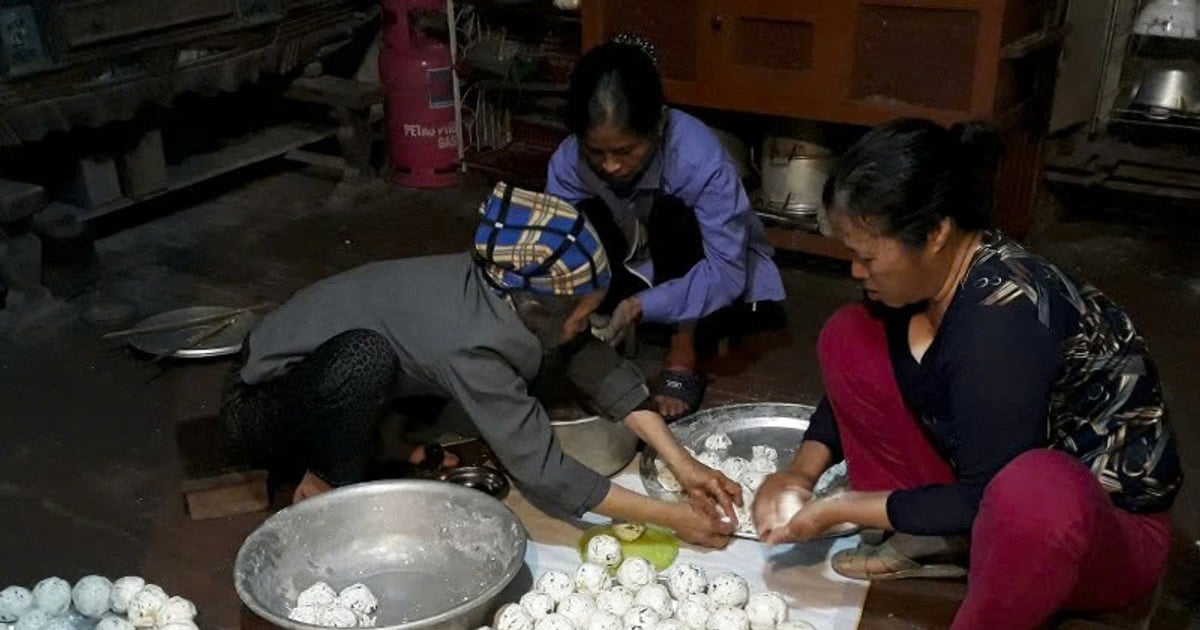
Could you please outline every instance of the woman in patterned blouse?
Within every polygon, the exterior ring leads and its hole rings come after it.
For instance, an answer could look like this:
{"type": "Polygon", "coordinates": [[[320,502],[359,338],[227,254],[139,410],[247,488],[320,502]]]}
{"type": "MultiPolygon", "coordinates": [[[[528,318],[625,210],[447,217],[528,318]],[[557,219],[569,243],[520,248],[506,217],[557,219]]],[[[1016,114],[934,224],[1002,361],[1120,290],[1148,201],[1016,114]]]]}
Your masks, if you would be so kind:
{"type": "Polygon", "coordinates": [[[1152,592],[1165,568],[1169,543],[1168,510],[1181,484],[1182,473],[1158,375],[1146,343],[1123,310],[1102,294],[988,227],[994,193],[992,181],[1000,147],[993,134],[978,125],[961,125],[949,130],[927,121],[901,119],[870,131],[844,155],[826,186],[826,204],[837,237],[853,252],[851,271],[868,299],[835,312],[820,335],[817,349],[827,393],[789,470],[771,477],[756,496],[756,522],[769,523],[785,490],[808,493],[824,469],[845,459],[853,490],[835,498],[810,502],[785,524],[759,533],[771,543],[808,540],[837,523],[850,522],[884,531],[871,542],[833,556],[833,569],[844,575],[865,579],[968,576],[968,594],[955,619],[954,628],[1034,628],[1060,610],[1089,610],[1123,606],[1152,592]]]}

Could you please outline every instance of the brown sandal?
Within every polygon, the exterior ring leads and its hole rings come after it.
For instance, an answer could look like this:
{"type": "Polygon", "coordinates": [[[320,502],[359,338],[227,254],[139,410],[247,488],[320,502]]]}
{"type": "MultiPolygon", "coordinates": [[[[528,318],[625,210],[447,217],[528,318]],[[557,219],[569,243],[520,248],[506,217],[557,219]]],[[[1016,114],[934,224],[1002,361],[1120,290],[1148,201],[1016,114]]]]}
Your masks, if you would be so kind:
{"type": "Polygon", "coordinates": [[[965,577],[968,569],[954,561],[962,559],[960,555],[938,555],[925,557],[919,562],[902,554],[893,547],[889,540],[877,545],[860,544],[857,548],[840,551],[831,557],[831,568],[840,575],[853,579],[883,581],[913,578],[944,579],[965,577]],[[872,571],[868,568],[873,562],[881,563],[888,568],[881,571],[872,571]]]}

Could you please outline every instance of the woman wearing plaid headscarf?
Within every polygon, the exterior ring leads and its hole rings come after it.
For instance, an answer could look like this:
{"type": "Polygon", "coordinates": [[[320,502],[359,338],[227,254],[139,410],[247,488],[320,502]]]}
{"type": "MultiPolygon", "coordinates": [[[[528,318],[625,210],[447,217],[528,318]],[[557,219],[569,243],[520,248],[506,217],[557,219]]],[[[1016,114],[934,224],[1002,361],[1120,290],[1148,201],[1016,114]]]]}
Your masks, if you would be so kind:
{"type": "Polygon", "coordinates": [[[392,397],[433,394],[457,401],[527,497],[548,512],[562,516],[594,512],[619,519],[656,523],[672,528],[686,540],[711,546],[727,545],[735,525],[721,521],[718,505],[728,513],[741,501],[740,486],[698,462],[676,442],[659,414],[643,409],[651,396],[640,371],[606,345],[583,334],[590,314],[603,299],[612,276],[604,248],[589,222],[562,199],[499,185],[481,208],[481,219],[471,253],[377,262],[345,272],[306,288],[261,322],[248,339],[244,364],[233,373],[222,403],[222,417],[233,442],[274,474],[302,476],[295,500],[365,479],[365,459],[386,404],[392,397]],[[605,416],[618,419],[659,452],[694,500],[688,503],[663,503],[621,488],[562,452],[546,411],[528,391],[548,351],[570,345],[566,374],[605,416]]]}

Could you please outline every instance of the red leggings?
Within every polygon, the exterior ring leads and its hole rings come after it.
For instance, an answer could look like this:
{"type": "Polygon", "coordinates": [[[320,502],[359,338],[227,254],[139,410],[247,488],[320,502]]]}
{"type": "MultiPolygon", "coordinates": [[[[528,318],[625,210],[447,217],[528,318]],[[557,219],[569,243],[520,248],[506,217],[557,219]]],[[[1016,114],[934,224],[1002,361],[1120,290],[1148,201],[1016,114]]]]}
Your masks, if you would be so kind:
{"type": "MultiPolygon", "coordinates": [[[[1114,506],[1093,475],[1075,458],[1058,450],[1038,449],[1024,453],[1005,466],[986,487],[972,531],[967,595],[953,623],[955,629],[1036,627],[1060,610],[1094,610],[1122,607],[1151,593],[1165,569],[1169,547],[1169,523],[1165,513],[1145,515],[1131,514],[1114,506]]],[[[950,465],[937,454],[904,403],[894,377],[883,326],[859,304],[839,309],[824,327],[817,344],[826,392],[833,410],[854,490],[868,491],[900,490],[956,481],[950,465]]]]}

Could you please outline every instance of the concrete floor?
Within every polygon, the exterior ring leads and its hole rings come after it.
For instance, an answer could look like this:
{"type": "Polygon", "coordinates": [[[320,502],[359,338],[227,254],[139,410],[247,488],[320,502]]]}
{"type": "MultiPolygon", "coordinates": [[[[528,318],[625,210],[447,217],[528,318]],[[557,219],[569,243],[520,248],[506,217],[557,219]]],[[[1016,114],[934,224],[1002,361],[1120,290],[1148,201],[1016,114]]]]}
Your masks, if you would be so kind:
{"type": "MultiPolygon", "coordinates": [[[[193,304],[243,305],[282,300],[311,281],[371,260],[460,250],[468,244],[473,214],[488,185],[472,178],[455,190],[432,192],[393,190],[344,210],[323,205],[335,183],[312,172],[270,166],[169,199],[100,226],[100,288],[68,304],[55,303],[21,317],[0,316],[0,515],[0,583],[30,583],[52,574],[74,579],[86,574],[138,574],[198,603],[205,629],[239,628],[241,610],[230,579],[233,558],[241,541],[264,517],[263,513],[197,523],[184,515],[177,489],[179,468],[173,438],[177,422],[215,413],[219,382],[228,364],[222,361],[180,364],[148,384],[154,368],[116,344],[102,341],[78,316],[93,300],[130,300],[145,314],[193,304]]],[[[1191,480],[1200,477],[1200,389],[1193,367],[1200,348],[1200,259],[1195,254],[1196,230],[1171,226],[1153,227],[1109,220],[1067,220],[1036,240],[1035,248],[1097,284],[1129,308],[1153,344],[1168,388],[1191,480]]],[[[759,400],[814,402],[821,393],[813,346],[822,321],[839,305],[858,296],[842,264],[795,255],[780,254],[790,300],[787,331],[740,347],[710,367],[714,377],[706,404],[759,400]]],[[[938,628],[951,616],[962,585],[906,583],[872,590],[863,628],[938,628]]],[[[1175,510],[1177,548],[1165,603],[1154,627],[1183,627],[1199,618],[1195,541],[1200,535],[1200,487],[1188,485],[1175,510]]]]}

